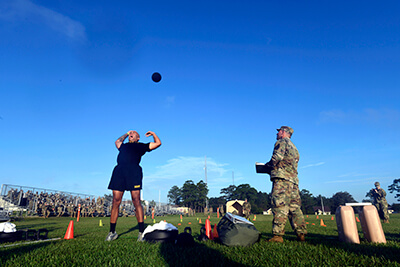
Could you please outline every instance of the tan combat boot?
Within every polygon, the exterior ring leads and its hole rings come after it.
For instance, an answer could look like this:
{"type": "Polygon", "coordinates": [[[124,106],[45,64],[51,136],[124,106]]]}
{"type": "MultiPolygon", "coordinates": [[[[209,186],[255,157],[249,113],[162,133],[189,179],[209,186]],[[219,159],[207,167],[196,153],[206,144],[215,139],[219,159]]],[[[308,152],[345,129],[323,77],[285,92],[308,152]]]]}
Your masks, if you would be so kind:
{"type": "Polygon", "coordinates": [[[297,241],[301,242],[305,242],[305,234],[301,233],[297,235],[297,241]]]}
{"type": "Polygon", "coordinates": [[[270,239],[269,238],[268,242],[272,242],[283,243],[284,241],[283,242],[283,237],[281,236],[276,235],[274,236],[270,239]]]}

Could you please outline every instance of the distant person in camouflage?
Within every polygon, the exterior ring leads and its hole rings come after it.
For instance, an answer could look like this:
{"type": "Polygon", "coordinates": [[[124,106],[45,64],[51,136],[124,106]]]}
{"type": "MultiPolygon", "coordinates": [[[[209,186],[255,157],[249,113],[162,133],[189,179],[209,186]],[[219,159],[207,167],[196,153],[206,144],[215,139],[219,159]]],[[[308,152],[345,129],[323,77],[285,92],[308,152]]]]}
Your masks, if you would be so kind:
{"type": "Polygon", "coordinates": [[[388,206],[388,204],[386,198],[386,192],[380,187],[380,183],[379,182],[375,182],[375,188],[370,190],[371,195],[373,199],[373,203],[377,209],[378,213],[380,217],[384,222],[385,223],[389,223],[388,206]]]}
{"type": "Polygon", "coordinates": [[[219,210],[221,218],[223,215],[224,217],[224,205],[222,204],[219,205],[219,210]]]}
{"type": "Polygon", "coordinates": [[[251,204],[248,202],[247,198],[246,198],[243,204],[243,215],[248,221],[250,217],[251,208],[251,204]]]}
{"type": "Polygon", "coordinates": [[[284,229],[288,218],[289,218],[291,225],[297,236],[297,241],[305,241],[305,236],[307,233],[306,226],[303,214],[300,208],[301,206],[301,199],[298,185],[299,183],[297,168],[298,167],[299,155],[297,148],[291,141],[291,137],[294,131],[291,127],[283,126],[277,130],[277,141],[274,146],[273,154],[271,159],[266,165],[271,169],[270,178],[273,183],[271,198],[272,210],[274,216],[273,223],[273,227],[272,231],[274,236],[268,241],[283,243],[283,235],[286,233],[284,229]]]}

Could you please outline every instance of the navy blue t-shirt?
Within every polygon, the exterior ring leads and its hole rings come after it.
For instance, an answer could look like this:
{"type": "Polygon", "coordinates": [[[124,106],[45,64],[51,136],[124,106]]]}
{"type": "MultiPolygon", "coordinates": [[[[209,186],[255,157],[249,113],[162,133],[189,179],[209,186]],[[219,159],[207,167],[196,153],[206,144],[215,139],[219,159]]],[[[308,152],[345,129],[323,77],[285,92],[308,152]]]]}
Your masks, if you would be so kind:
{"type": "Polygon", "coordinates": [[[149,144],[150,143],[143,143],[137,142],[133,143],[122,143],[119,149],[119,153],[117,159],[117,163],[121,165],[139,165],[141,158],[145,153],[150,151],[149,144]]]}
{"type": "Polygon", "coordinates": [[[139,164],[143,155],[147,152],[151,151],[149,147],[149,143],[122,143],[119,149],[119,153],[117,159],[117,165],[114,169],[112,175],[108,188],[114,190],[122,191],[129,190],[140,190],[142,187],[142,180],[143,176],[142,169],[139,164]]]}

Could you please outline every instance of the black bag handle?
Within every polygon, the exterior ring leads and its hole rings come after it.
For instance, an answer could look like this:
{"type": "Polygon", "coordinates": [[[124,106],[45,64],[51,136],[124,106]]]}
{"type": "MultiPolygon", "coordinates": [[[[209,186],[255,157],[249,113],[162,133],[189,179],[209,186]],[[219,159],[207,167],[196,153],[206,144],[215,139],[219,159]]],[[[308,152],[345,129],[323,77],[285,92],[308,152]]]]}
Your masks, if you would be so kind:
{"type": "Polygon", "coordinates": [[[201,227],[200,232],[201,234],[205,234],[206,230],[205,227],[201,227]]]}
{"type": "Polygon", "coordinates": [[[184,232],[190,234],[191,236],[192,232],[191,227],[186,227],[184,230],[184,232]]]}

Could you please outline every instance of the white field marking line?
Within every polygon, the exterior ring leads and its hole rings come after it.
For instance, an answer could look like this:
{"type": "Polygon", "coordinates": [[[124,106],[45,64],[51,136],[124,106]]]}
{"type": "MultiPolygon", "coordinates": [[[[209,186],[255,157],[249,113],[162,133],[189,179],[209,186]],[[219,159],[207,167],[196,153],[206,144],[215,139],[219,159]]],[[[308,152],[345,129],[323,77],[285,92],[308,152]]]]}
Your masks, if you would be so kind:
{"type": "Polygon", "coordinates": [[[40,240],[28,242],[19,243],[13,244],[2,246],[1,246],[2,248],[11,247],[19,245],[24,245],[36,243],[45,242],[53,241],[61,239],[62,238],[54,238],[52,239],[40,240]]]}

